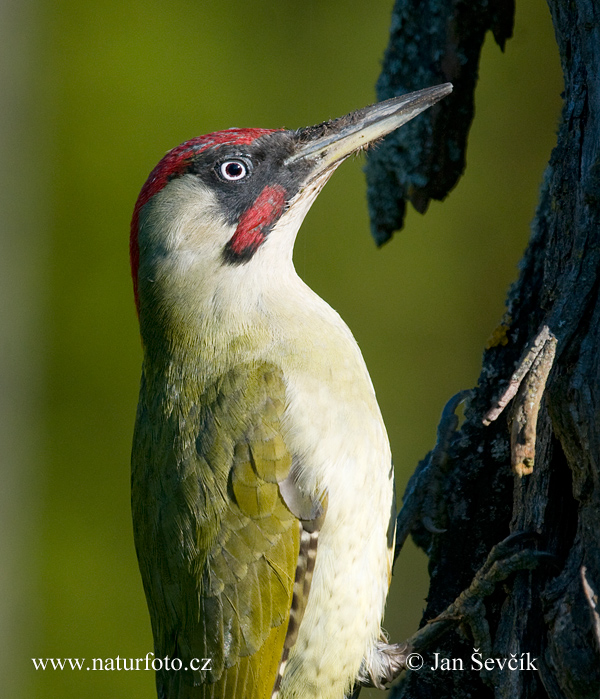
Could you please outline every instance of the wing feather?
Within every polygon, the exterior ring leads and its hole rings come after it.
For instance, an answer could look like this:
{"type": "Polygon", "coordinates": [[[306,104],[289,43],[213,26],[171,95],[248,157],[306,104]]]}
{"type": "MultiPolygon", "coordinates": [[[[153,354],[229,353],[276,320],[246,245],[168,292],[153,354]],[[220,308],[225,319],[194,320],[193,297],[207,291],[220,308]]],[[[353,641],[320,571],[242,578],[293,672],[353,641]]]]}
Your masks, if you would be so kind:
{"type": "Polygon", "coordinates": [[[298,517],[287,506],[277,485],[288,477],[293,462],[280,428],[286,401],[282,372],[269,365],[237,367],[210,385],[195,400],[181,390],[172,406],[155,398],[157,391],[143,384],[132,464],[132,495],[136,544],[153,626],[156,657],[182,660],[182,668],[190,667],[192,659],[210,658],[210,671],[157,672],[158,695],[163,699],[270,699],[284,648],[298,562],[301,530],[298,517]],[[140,428],[145,423],[156,426],[149,434],[140,428]]]}

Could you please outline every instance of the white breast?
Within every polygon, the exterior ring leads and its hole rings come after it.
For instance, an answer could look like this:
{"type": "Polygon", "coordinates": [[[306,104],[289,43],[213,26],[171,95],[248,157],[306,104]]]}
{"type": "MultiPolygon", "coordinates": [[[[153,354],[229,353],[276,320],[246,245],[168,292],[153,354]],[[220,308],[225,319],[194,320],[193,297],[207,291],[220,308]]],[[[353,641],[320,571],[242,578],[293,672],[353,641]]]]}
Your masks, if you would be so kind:
{"type": "Polygon", "coordinates": [[[356,676],[362,659],[370,654],[374,641],[378,638],[388,588],[391,560],[387,537],[394,488],[389,443],[370,378],[359,349],[347,326],[327,304],[306,287],[302,293],[304,313],[295,308],[293,325],[286,328],[285,351],[277,352],[287,382],[289,403],[286,415],[286,440],[293,453],[300,456],[302,486],[313,493],[328,492],[328,509],[319,538],[316,564],[306,612],[282,682],[281,699],[301,698],[342,699],[356,676]]]}

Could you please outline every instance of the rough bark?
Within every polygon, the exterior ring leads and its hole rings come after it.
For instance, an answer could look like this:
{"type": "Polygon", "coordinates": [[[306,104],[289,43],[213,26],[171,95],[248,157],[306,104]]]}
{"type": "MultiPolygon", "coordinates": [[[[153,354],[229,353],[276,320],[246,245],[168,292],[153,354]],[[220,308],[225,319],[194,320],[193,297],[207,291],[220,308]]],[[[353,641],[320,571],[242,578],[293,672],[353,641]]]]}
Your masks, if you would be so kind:
{"type": "MultiPolygon", "coordinates": [[[[538,671],[502,671],[485,678],[478,672],[410,671],[392,696],[414,699],[424,697],[503,697],[597,698],[600,691],[600,618],[597,611],[600,586],[600,8],[596,0],[548,0],[561,57],[565,84],[564,105],[557,143],[545,174],[530,243],[521,262],[519,278],[509,292],[506,314],[490,347],[485,350],[479,382],[468,407],[466,421],[451,442],[444,487],[447,532],[434,535],[415,525],[412,536],[430,557],[431,583],[423,623],[441,613],[468,585],[492,546],[511,532],[524,530],[537,533],[536,547],[557,556],[557,564],[515,574],[486,603],[494,657],[505,658],[530,652],[538,671]],[[556,338],[556,350],[538,411],[530,410],[544,390],[531,371],[520,392],[494,422],[484,426],[482,418],[502,393],[525,351],[545,324],[556,338]],[[534,455],[523,467],[523,443],[534,455]],[[512,427],[521,420],[527,429],[512,427]]],[[[374,234],[379,243],[400,225],[407,198],[421,210],[430,197],[442,198],[460,175],[472,107],[479,52],[486,28],[503,27],[494,33],[502,41],[509,36],[513,2],[482,2],[398,0],[380,88],[381,98],[434,83],[436,78],[456,83],[453,99],[434,114],[420,127],[426,164],[419,169],[409,151],[419,134],[400,130],[389,154],[381,147],[368,166],[374,234]],[[417,37],[433,26],[427,55],[411,51],[417,37]],[[467,58],[456,75],[449,74],[444,67],[460,52],[467,58]],[[462,115],[461,133],[446,128],[462,115]],[[384,161],[394,161],[394,173],[382,169],[384,161]],[[403,78],[412,74],[421,83],[403,78]]],[[[446,658],[463,658],[468,669],[474,643],[467,633],[449,632],[426,657],[426,667],[436,651],[446,658]]]]}
{"type": "Polygon", "coordinates": [[[474,112],[474,93],[478,72],[479,56],[486,32],[490,29],[501,48],[512,35],[514,0],[397,0],[393,11],[390,38],[377,88],[378,99],[383,100],[430,85],[452,81],[455,92],[442,103],[432,108],[421,118],[410,122],[386,138],[386,147],[372,150],[366,163],[368,196],[372,233],[378,245],[383,244],[402,226],[407,199],[421,213],[425,212],[431,199],[442,199],[456,183],[464,168],[466,140],[474,112]]]}

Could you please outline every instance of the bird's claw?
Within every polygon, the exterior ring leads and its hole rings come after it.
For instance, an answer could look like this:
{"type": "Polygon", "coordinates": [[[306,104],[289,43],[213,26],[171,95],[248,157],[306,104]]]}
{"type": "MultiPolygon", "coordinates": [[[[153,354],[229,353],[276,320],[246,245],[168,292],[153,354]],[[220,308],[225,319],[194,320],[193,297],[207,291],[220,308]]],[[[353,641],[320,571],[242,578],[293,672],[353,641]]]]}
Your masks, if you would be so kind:
{"type": "Polygon", "coordinates": [[[360,687],[374,688],[385,690],[387,685],[394,681],[407,667],[407,658],[413,651],[409,641],[396,644],[390,644],[382,640],[377,642],[371,663],[362,662],[357,681],[357,686],[350,698],[357,696],[360,687]]]}

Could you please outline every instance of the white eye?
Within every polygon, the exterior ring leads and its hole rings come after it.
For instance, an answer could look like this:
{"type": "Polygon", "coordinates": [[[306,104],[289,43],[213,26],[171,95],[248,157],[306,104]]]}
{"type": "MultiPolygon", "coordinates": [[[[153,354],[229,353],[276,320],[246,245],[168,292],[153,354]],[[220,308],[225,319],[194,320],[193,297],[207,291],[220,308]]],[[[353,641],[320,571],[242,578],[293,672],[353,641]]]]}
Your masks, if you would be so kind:
{"type": "Polygon", "coordinates": [[[248,168],[245,162],[240,160],[232,160],[221,163],[219,171],[221,175],[225,180],[232,181],[240,180],[247,176],[248,172],[248,168]]]}

